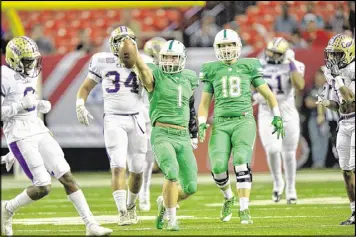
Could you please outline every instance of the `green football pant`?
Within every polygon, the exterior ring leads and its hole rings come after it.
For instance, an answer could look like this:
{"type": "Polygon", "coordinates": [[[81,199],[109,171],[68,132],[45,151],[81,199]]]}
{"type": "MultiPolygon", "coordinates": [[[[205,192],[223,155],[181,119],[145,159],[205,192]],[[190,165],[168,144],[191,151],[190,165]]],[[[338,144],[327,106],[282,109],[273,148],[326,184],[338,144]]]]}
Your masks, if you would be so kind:
{"type": "Polygon", "coordinates": [[[151,137],[152,151],[159,167],[163,173],[166,179],[173,181],[179,180],[179,182],[185,194],[192,194],[196,192],[197,188],[197,165],[191,144],[188,131],[165,127],[153,127],[152,130],[151,137]]]}
{"type": "Polygon", "coordinates": [[[251,162],[253,149],[256,136],[256,123],[254,118],[251,114],[250,116],[230,117],[220,117],[214,118],[214,123],[212,129],[212,134],[209,143],[209,157],[212,174],[220,174],[226,172],[228,169],[228,164],[231,152],[233,156],[233,165],[236,166],[244,164],[250,164],[251,162]]]}

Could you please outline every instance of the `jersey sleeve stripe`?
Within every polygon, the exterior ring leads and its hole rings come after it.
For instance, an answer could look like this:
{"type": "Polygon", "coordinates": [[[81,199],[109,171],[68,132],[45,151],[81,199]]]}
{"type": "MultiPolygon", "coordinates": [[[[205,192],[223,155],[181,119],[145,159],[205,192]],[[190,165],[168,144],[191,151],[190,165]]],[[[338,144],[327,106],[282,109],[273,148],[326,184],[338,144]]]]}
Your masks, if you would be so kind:
{"type": "Polygon", "coordinates": [[[102,79],[102,77],[96,73],[91,70],[88,71],[97,77],[101,79],[102,79]]]}

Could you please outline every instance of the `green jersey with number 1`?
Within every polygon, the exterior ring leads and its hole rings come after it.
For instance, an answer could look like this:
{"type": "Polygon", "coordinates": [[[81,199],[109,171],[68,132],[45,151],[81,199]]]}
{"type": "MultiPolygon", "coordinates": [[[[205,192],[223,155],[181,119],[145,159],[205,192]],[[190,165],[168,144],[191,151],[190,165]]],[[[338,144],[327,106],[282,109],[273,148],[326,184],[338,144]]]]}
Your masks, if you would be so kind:
{"type": "Polygon", "coordinates": [[[214,117],[223,117],[238,116],[243,112],[252,113],[251,91],[250,89],[251,83],[255,88],[265,83],[262,77],[262,71],[261,66],[258,60],[254,58],[243,58],[238,60],[233,64],[229,65],[219,61],[211,62],[203,64],[200,73],[200,80],[204,82],[204,91],[213,94],[215,99],[214,112],[214,117]]]}
{"type": "Polygon", "coordinates": [[[172,124],[188,128],[189,118],[190,120],[189,105],[189,99],[191,98],[193,91],[198,85],[199,81],[195,72],[191,70],[185,69],[181,72],[172,74],[165,73],[156,65],[148,62],[148,65],[152,71],[154,79],[154,87],[153,91],[148,93],[150,106],[149,116],[150,115],[152,127],[158,121],[164,123],[172,124]]]}

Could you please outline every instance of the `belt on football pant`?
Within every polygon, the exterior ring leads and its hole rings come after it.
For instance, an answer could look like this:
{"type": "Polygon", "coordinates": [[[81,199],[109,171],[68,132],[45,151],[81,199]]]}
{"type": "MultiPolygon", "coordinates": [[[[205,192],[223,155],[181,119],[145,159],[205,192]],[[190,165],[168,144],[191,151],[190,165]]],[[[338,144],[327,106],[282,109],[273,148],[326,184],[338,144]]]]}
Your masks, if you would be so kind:
{"type": "Polygon", "coordinates": [[[156,121],[154,124],[154,126],[163,127],[167,127],[181,130],[185,130],[185,127],[180,126],[172,124],[164,123],[156,121]]]}
{"type": "Polygon", "coordinates": [[[233,120],[240,119],[244,117],[249,113],[247,112],[238,112],[233,116],[220,116],[213,119],[216,119],[218,121],[222,121],[233,120]]]}
{"type": "Polygon", "coordinates": [[[354,118],[355,117],[355,113],[348,115],[344,115],[340,116],[339,122],[346,119],[354,118]]]}

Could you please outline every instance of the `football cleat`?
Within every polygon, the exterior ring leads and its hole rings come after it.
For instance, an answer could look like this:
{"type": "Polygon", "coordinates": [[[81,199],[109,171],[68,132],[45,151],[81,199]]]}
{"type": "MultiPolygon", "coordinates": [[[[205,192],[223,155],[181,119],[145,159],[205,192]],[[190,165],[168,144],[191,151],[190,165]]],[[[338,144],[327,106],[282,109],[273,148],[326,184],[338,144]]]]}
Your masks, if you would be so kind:
{"type": "Polygon", "coordinates": [[[287,200],[287,204],[296,204],[297,203],[297,199],[295,198],[291,198],[287,200]]]}
{"type": "Polygon", "coordinates": [[[249,209],[246,209],[242,211],[239,211],[240,223],[243,224],[251,224],[253,223],[253,219],[252,221],[250,214],[249,209]]]}
{"type": "Polygon", "coordinates": [[[129,209],[130,208],[127,208],[127,212],[129,219],[130,224],[137,224],[138,220],[137,214],[136,211],[136,205],[134,205],[134,206],[129,209]]]}
{"type": "Polygon", "coordinates": [[[272,200],[276,203],[277,203],[281,200],[282,196],[282,194],[280,194],[276,191],[273,191],[272,196],[272,200]]]}
{"type": "Polygon", "coordinates": [[[9,212],[5,207],[6,207],[7,201],[2,201],[2,207],[1,224],[1,232],[6,236],[12,236],[13,234],[12,225],[12,221],[13,213],[9,212]]]}
{"type": "Polygon", "coordinates": [[[121,226],[128,225],[132,222],[130,222],[130,218],[128,214],[128,212],[120,212],[118,221],[118,225],[121,226]]]}
{"type": "Polygon", "coordinates": [[[150,211],[151,205],[150,207],[150,202],[146,200],[142,200],[144,201],[140,201],[139,204],[139,209],[142,211],[146,212],[150,211]]]}
{"type": "Polygon", "coordinates": [[[169,221],[166,228],[168,231],[179,231],[179,229],[178,222],[176,221],[172,222],[174,221],[169,221]]]}
{"type": "Polygon", "coordinates": [[[159,196],[156,201],[157,203],[158,209],[158,213],[155,222],[157,230],[158,229],[162,229],[164,224],[164,217],[166,210],[166,209],[163,204],[163,196],[159,196]]]}
{"type": "Polygon", "coordinates": [[[99,225],[93,224],[95,225],[91,225],[86,228],[86,236],[106,236],[110,235],[113,231],[111,229],[103,227],[99,225]]]}
{"type": "Polygon", "coordinates": [[[340,223],[340,225],[355,225],[355,210],[350,217],[346,220],[340,223]]]}
{"type": "Polygon", "coordinates": [[[220,213],[220,217],[221,221],[226,222],[230,221],[230,220],[232,216],[232,209],[234,205],[236,198],[234,195],[231,199],[225,199],[220,213]]]}

